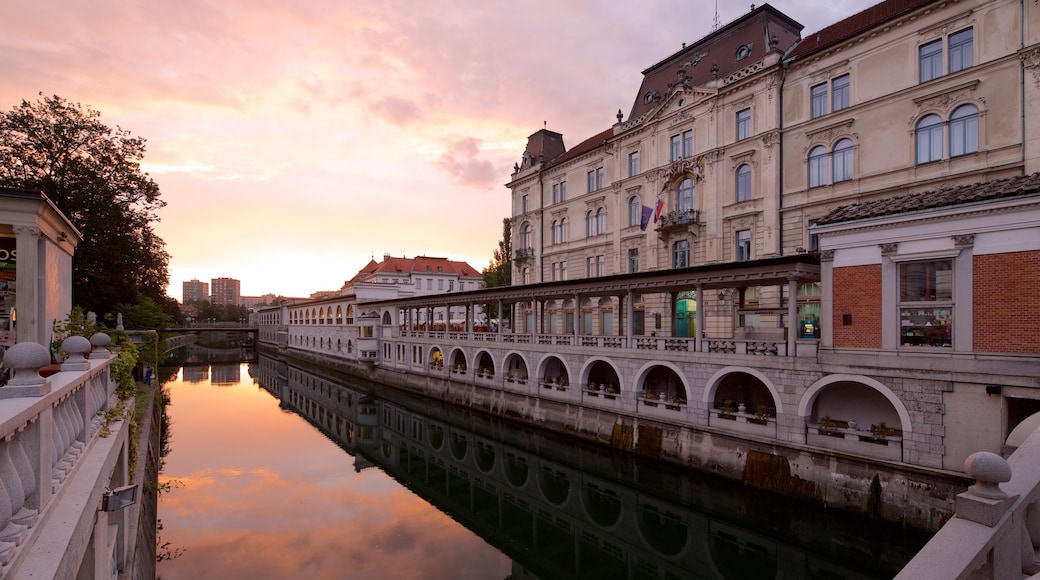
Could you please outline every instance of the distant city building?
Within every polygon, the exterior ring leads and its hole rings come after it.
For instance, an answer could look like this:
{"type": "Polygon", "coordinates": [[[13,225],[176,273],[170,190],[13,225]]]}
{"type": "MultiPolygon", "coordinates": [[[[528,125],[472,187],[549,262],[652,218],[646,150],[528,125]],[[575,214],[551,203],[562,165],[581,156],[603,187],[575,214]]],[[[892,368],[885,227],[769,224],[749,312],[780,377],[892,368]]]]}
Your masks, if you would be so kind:
{"type": "Polygon", "coordinates": [[[261,296],[244,296],[240,297],[239,304],[240,305],[247,308],[252,308],[258,306],[273,304],[277,297],[272,292],[261,296]]]}
{"type": "Polygon", "coordinates": [[[393,293],[396,296],[436,294],[480,289],[484,287],[483,277],[480,272],[468,264],[438,257],[417,256],[411,259],[403,257],[398,258],[385,254],[382,262],[376,263],[373,259],[353,278],[345,283],[341,290],[341,294],[354,292],[361,296],[357,289],[363,286],[389,288],[397,288],[393,293]]]}
{"type": "Polygon", "coordinates": [[[182,283],[182,303],[188,304],[194,302],[207,301],[210,299],[209,288],[209,284],[196,279],[193,279],[182,283]]]}
{"type": "Polygon", "coordinates": [[[240,305],[240,281],[232,278],[215,278],[211,280],[212,295],[211,293],[211,303],[215,305],[240,305]]]}

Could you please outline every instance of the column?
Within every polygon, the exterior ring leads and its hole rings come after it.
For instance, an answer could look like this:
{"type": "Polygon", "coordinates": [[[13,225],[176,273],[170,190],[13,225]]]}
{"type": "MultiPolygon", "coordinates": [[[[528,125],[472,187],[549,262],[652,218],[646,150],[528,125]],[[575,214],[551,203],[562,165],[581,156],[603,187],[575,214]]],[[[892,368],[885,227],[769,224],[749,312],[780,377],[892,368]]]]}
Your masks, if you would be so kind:
{"type": "Polygon", "coordinates": [[[627,323],[625,326],[625,335],[627,338],[627,344],[630,349],[633,345],[633,328],[632,319],[634,316],[634,294],[632,290],[628,290],[624,310],[627,323]]]}
{"type": "Polygon", "coordinates": [[[45,274],[36,272],[39,262],[39,243],[40,229],[33,225],[17,225],[13,228],[16,235],[16,248],[18,255],[16,266],[16,281],[17,285],[16,302],[16,342],[36,342],[41,344],[40,328],[38,294],[39,296],[38,280],[45,274]]]}
{"type": "Polygon", "coordinates": [[[797,340],[799,332],[800,324],[797,317],[797,293],[799,285],[799,280],[795,279],[790,279],[788,283],[787,342],[787,356],[796,356],[797,340]]]}
{"type": "Polygon", "coordinates": [[[697,306],[695,322],[696,326],[695,348],[697,352],[704,352],[703,344],[705,335],[704,326],[705,321],[704,308],[704,294],[702,285],[697,285],[695,289],[695,298],[697,306]]]}

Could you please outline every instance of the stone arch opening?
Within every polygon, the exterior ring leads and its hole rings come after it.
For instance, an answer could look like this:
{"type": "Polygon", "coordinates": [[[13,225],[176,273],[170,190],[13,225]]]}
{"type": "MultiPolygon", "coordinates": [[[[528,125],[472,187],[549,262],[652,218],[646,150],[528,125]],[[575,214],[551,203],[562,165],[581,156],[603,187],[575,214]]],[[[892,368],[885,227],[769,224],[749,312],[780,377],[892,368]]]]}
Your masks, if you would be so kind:
{"type": "Polygon", "coordinates": [[[569,374],[565,365],[561,359],[555,356],[548,356],[542,361],[540,374],[542,378],[542,384],[546,387],[551,387],[555,386],[563,388],[567,387],[569,383],[569,374]]]}
{"type": "Polygon", "coordinates": [[[428,358],[430,362],[430,370],[440,371],[443,370],[444,362],[444,356],[439,347],[432,347],[428,358]]]}
{"type": "Polygon", "coordinates": [[[854,430],[869,430],[876,434],[881,432],[886,436],[902,436],[904,426],[897,408],[884,394],[871,385],[851,379],[830,382],[815,392],[807,419],[808,424],[820,426],[826,429],[835,428],[846,428],[854,430]]]}
{"type": "Polygon", "coordinates": [[[527,364],[523,357],[517,353],[510,353],[505,360],[505,370],[507,374],[507,381],[522,384],[526,384],[528,377],[528,369],[527,364]]]}
{"type": "Polygon", "coordinates": [[[644,399],[666,401],[678,404],[686,404],[688,400],[688,395],[684,381],[675,370],[667,366],[655,365],[647,371],[642,381],[642,395],[644,399]]]}
{"type": "Polygon", "coordinates": [[[741,371],[736,371],[727,374],[716,384],[712,398],[712,408],[730,412],[734,411],[752,413],[762,418],[775,418],[777,414],[777,402],[769,388],[760,377],[750,373],[741,371]]]}
{"type": "Polygon", "coordinates": [[[587,370],[586,388],[589,392],[609,394],[613,395],[621,392],[621,383],[616,370],[610,363],[604,360],[593,360],[587,370]]]}
{"type": "Polygon", "coordinates": [[[456,349],[451,353],[450,362],[450,367],[453,373],[461,374],[465,374],[467,370],[467,362],[464,354],[460,349],[456,349]]]}
{"type": "Polygon", "coordinates": [[[495,366],[494,361],[490,354],[486,351],[478,352],[476,365],[478,373],[482,376],[492,377],[495,372],[495,366]]]}

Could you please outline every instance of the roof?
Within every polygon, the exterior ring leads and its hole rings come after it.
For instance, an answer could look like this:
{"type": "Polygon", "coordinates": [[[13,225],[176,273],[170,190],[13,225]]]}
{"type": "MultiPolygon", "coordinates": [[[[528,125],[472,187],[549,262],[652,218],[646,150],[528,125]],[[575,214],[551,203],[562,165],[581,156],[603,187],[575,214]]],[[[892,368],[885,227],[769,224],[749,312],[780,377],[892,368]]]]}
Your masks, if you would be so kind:
{"type": "Polygon", "coordinates": [[[883,23],[913,11],[923,6],[936,2],[938,0],[885,0],[838,22],[806,36],[788,55],[788,59],[796,59],[805,57],[833,46],[853,37],[883,23]]]}
{"type": "Polygon", "coordinates": [[[954,187],[945,187],[940,189],[839,207],[817,221],[817,225],[825,225],[914,212],[918,211],[1004,199],[1040,195],[1040,172],[1028,175],[954,187]]]}
{"type": "Polygon", "coordinates": [[[347,284],[360,281],[370,276],[381,274],[409,274],[430,273],[453,274],[463,277],[481,277],[480,273],[466,262],[453,261],[446,258],[437,257],[417,256],[412,258],[384,256],[383,261],[378,263],[371,259],[347,284]]]}
{"type": "Polygon", "coordinates": [[[574,159],[603,146],[606,141],[613,136],[613,128],[609,128],[587,139],[554,159],[548,166],[553,166],[574,159]]]}
{"type": "Polygon", "coordinates": [[[759,61],[772,51],[784,52],[797,42],[803,26],[768,4],[764,4],[732,22],[643,71],[644,78],[630,112],[629,119],[634,119],[657,107],[673,86],[679,82],[693,86],[703,86],[759,61]],[[737,52],[743,46],[750,46],[751,52],[738,60],[737,52]],[[772,40],[776,45],[767,46],[768,39],[772,40]]]}

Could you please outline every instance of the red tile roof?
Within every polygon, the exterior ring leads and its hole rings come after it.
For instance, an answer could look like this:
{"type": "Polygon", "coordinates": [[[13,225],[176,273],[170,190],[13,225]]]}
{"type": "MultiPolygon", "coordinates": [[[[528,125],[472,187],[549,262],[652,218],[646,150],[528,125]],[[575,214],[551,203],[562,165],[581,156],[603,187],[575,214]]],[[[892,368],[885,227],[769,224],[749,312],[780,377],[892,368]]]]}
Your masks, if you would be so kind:
{"type": "Polygon", "coordinates": [[[807,36],[789,53],[788,58],[793,59],[803,58],[812,54],[826,49],[878,25],[924,6],[939,0],[886,0],[807,36]]]}

